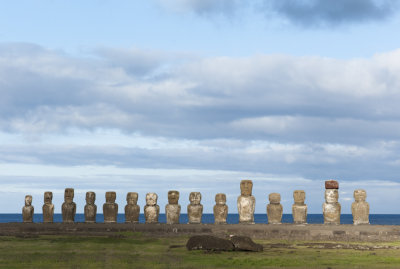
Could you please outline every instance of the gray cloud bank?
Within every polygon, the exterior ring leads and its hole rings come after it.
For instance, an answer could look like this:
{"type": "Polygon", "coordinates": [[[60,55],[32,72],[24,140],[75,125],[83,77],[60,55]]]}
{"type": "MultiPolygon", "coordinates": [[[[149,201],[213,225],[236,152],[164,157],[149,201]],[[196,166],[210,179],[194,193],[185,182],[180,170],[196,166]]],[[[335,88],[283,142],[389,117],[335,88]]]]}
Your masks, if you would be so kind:
{"type": "Polygon", "coordinates": [[[258,55],[241,58],[216,57],[203,59],[178,55],[173,56],[160,52],[154,54],[136,49],[124,50],[96,51],[95,57],[74,57],[28,44],[1,44],[0,49],[0,132],[21,138],[21,142],[0,143],[0,160],[5,163],[22,163],[67,165],[112,165],[123,167],[230,170],[292,175],[313,179],[336,177],[346,180],[399,180],[400,113],[398,107],[400,100],[400,51],[389,52],[366,59],[340,60],[316,57],[295,57],[284,55],[258,55]],[[71,129],[88,135],[92,144],[78,144],[79,137],[71,137],[71,129]],[[148,137],[152,141],[134,145],[124,144],[118,140],[134,140],[148,137]],[[103,139],[98,138],[98,130],[117,130],[117,134],[103,139]],[[53,144],[45,139],[50,135],[64,138],[68,142],[53,144]]]}
{"type": "Polygon", "coordinates": [[[263,1],[266,3],[266,7],[280,15],[283,16],[295,24],[300,24],[304,26],[314,26],[333,25],[351,23],[355,23],[371,21],[378,21],[386,19],[393,14],[398,6],[398,1],[392,0],[336,0],[332,1],[320,0],[307,0],[303,1],[289,0],[277,0],[273,1],[263,1]]]}
{"type": "Polygon", "coordinates": [[[190,10],[200,15],[224,14],[229,16],[233,14],[237,11],[245,10],[249,8],[256,11],[265,13],[268,20],[273,19],[276,14],[280,18],[284,18],[293,24],[307,27],[324,26],[332,26],[346,24],[359,23],[371,21],[379,21],[384,20],[392,16],[397,10],[399,6],[397,0],[336,0],[332,1],[322,0],[261,0],[251,1],[237,0],[233,1],[229,0],[182,0],[178,1],[162,0],[158,0],[161,4],[168,8],[176,10],[190,10]]]}

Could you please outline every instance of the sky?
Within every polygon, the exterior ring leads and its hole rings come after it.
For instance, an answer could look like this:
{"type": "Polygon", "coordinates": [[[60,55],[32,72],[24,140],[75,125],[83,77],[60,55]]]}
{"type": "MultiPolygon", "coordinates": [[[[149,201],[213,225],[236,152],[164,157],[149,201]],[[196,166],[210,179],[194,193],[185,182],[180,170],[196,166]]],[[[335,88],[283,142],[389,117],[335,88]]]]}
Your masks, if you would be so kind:
{"type": "Polygon", "coordinates": [[[179,190],[183,214],[186,210],[190,191],[201,191],[205,213],[212,213],[215,194],[226,193],[230,213],[237,213],[236,199],[240,194],[240,180],[253,179],[257,213],[265,213],[269,193],[277,192],[281,194],[284,213],[291,213],[294,190],[304,189],[309,213],[321,214],[324,200],[324,180],[337,179],[340,185],[339,198],[343,214],[351,213],[354,189],[366,189],[372,213],[400,213],[400,62],[400,2],[395,0],[180,0],[117,1],[97,0],[74,1],[46,0],[1,1],[0,24],[0,213],[19,213],[24,204],[24,196],[31,193],[36,213],[41,213],[44,191],[54,191],[55,213],[61,213],[64,188],[74,187],[78,213],[83,212],[86,191],[95,191],[100,214],[106,191],[116,191],[119,210],[122,214],[127,192],[139,192],[139,204],[143,210],[146,192],[157,192],[162,213],[166,207],[168,190],[179,190]]]}

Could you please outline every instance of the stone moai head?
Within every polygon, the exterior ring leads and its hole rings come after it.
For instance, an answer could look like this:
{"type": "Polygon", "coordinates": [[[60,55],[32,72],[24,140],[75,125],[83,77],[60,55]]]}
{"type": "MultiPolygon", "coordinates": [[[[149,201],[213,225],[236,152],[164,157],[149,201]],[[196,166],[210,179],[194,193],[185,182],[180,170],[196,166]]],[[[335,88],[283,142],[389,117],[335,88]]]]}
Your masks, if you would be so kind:
{"type": "Polygon", "coordinates": [[[31,206],[32,202],[32,196],[30,195],[26,195],[25,198],[25,206],[31,206]]]}
{"type": "Polygon", "coordinates": [[[356,202],[364,202],[366,199],[366,195],[367,197],[366,191],[361,189],[359,189],[354,191],[354,197],[356,202]]]}
{"type": "Polygon", "coordinates": [[[65,202],[70,203],[74,202],[73,201],[74,195],[74,189],[72,188],[67,188],[65,189],[64,198],[65,202]]]}
{"type": "Polygon", "coordinates": [[[293,196],[295,204],[299,204],[303,205],[305,201],[305,191],[303,190],[296,190],[293,192],[293,196]]]}
{"type": "Polygon", "coordinates": [[[116,192],[112,191],[108,191],[110,192],[106,192],[105,196],[107,204],[108,203],[114,203],[116,199],[116,192]]]}
{"type": "Polygon", "coordinates": [[[127,195],[126,199],[127,203],[127,204],[132,205],[137,205],[138,197],[138,193],[134,192],[128,192],[127,195]]]}
{"type": "Polygon", "coordinates": [[[53,196],[52,192],[48,191],[44,193],[44,203],[47,204],[52,204],[52,200],[53,196]]]}
{"type": "Polygon", "coordinates": [[[146,196],[146,205],[149,206],[155,206],[157,203],[158,195],[155,193],[147,193],[146,196]]]}
{"type": "Polygon", "coordinates": [[[179,195],[180,195],[178,191],[174,190],[170,190],[168,193],[168,203],[171,204],[178,204],[179,199],[179,195]]]}
{"type": "Polygon", "coordinates": [[[338,194],[339,185],[338,181],[334,180],[328,180],[326,181],[325,182],[325,199],[327,203],[336,203],[338,202],[339,192],[338,194]]]}
{"type": "Polygon", "coordinates": [[[269,198],[270,204],[280,204],[281,198],[281,197],[279,193],[271,193],[270,195],[269,193],[269,198]]]}
{"type": "Polygon", "coordinates": [[[250,180],[242,180],[240,184],[241,194],[243,196],[251,196],[252,194],[253,182],[250,180]]]}
{"type": "Polygon", "coordinates": [[[325,197],[326,203],[337,203],[338,201],[339,196],[338,189],[326,189],[325,192],[325,197]]]}
{"type": "Polygon", "coordinates": [[[191,192],[189,196],[189,198],[190,204],[195,205],[199,205],[201,201],[201,193],[199,192],[191,192]]]}
{"type": "Polygon", "coordinates": [[[215,200],[216,204],[221,205],[225,205],[226,203],[226,195],[223,193],[219,193],[215,195],[215,200]]]}
{"type": "Polygon", "coordinates": [[[93,205],[95,202],[96,196],[95,192],[88,191],[90,192],[86,192],[86,203],[89,205],[93,205]]]}

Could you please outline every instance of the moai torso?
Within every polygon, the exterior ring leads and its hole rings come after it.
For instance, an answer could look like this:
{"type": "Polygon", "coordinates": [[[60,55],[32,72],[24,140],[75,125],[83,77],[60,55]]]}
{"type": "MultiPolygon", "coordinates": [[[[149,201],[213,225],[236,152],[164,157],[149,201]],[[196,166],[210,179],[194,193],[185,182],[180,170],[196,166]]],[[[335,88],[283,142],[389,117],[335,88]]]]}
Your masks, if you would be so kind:
{"type": "Polygon", "coordinates": [[[147,193],[146,196],[146,205],[144,208],[145,222],[148,223],[158,223],[159,211],[159,207],[157,204],[158,195],[154,193],[147,193]]]}
{"type": "Polygon", "coordinates": [[[32,196],[30,195],[26,195],[25,198],[25,205],[22,209],[22,213],[23,221],[24,223],[28,223],[33,222],[34,208],[31,204],[32,204],[32,196]]]}
{"type": "Polygon", "coordinates": [[[73,201],[74,195],[74,189],[72,188],[67,188],[65,189],[64,198],[64,202],[62,205],[62,214],[63,222],[66,223],[73,223],[75,218],[76,210],[76,205],[73,201]]]}
{"type": "Polygon", "coordinates": [[[188,216],[188,220],[189,224],[196,224],[201,223],[203,211],[203,205],[200,204],[201,200],[201,193],[199,192],[191,192],[189,196],[190,203],[187,208],[188,216]]]}
{"type": "Polygon", "coordinates": [[[226,224],[226,222],[228,211],[228,207],[226,204],[226,195],[222,193],[218,193],[215,197],[215,201],[216,203],[213,208],[215,223],[216,224],[226,224]]]}
{"type": "Polygon", "coordinates": [[[239,216],[239,223],[254,223],[255,200],[255,198],[252,194],[252,190],[253,184],[251,180],[242,180],[240,184],[241,191],[241,195],[239,196],[237,200],[237,204],[239,216]]]}
{"type": "Polygon", "coordinates": [[[86,204],[84,208],[85,222],[88,223],[92,223],[96,222],[97,207],[95,204],[95,202],[96,196],[94,192],[87,192],[86,195],[86,204]]]}
{"type": "Polygon", "coordinates": [[[52,192],[45,192],[44,195],[44,203],[42,207],[43,218],[43,222],[46,223],[51,223],[53,222],[54,210],[54,205],[52,204],[52,200],[53,196],[52,192]]]}
{"type": "Polygon", "coordinates": [[[104,222],[107,223],[116,223],[117,221],[118,208],[118,204],[116,202],[115,204],[116,196],[116,192],[111,192],[106,192],[106,203],[103,204],[103,208],[104,222]]]}
{"type": "Polygon", "coordinates": [[[352,205],[351,210],[352,208],[353,221],[354,225],[365,224],[369,224],[369,204],[365,201],[366,199],[366,191],[364,190],[355,190],[354,193],[355,202],[352,203],[352,205]]]}
{"type": "Polygon", "coordinates": [[[126,199],[127,200],[127,204],[125,207],[125,222],[128,223],[138,223],[139,221],[140,207],[141,206],[137,205],[138,197],[138,193],[134,192],[128,192],[126,199]]]}
{"type": "Polygon", "coordinates": [[[282,219],[283,209],[282,205],[280,203],[281,197],[279,193],[271,193],[269,196],[269,198],[270,204],[267,205],[267,209],[268,223],[273,224],[280,224],[282,219]]]}
{"type": "Polygon", "coordinates": [[[331,181],[326,181],[325,200],[326,201],[323,205],[324,224],[340,224],[341,205],[338,202],[338,196],[339,198],[338,189],[338,185],[337,181],[329,180],[331,181]]]}
{"type": "Polygon", "coordinates": [[[179,219],[180,215],[181,207],[178,203],[179,199],[179,192],[177,191],[173,191],[173,190],[168,192],[168,203],[165,208],[166,216],[166,223],[169,224],[175,224],[179,223],[179,219]]]}
{"type": "Polygon", "coordinates": [[[293,194],[294,200],[295,203],[292,206],[292,210],[293,222],[296,224],[306,224],[307,222],[307,206],[308,205],[304,204],[305,200],[305,192],[302,190],[295,190],[293,194]]]}

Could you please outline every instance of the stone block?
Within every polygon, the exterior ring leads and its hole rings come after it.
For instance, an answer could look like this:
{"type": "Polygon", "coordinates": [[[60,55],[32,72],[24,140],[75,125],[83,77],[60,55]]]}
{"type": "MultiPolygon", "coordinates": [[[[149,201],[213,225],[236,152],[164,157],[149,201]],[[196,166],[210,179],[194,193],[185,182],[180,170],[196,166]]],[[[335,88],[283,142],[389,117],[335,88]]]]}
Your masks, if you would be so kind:
{"type": "Polygon", "coordinates": [[[325,182],[325,189],[339,189],[339,185],[338,181],[334,180],[328,180],[326,181],[325,182]]]}
{"type": "Polygon", "coordinates": [[[250,237],[244,236],[232,236],[231,238],[231,242],[232,242],[235,248],[235,250],[244,251],[251,251],[258,252],[263,251],[263,246],[254,242],[250,237]]]}
{"type": "Polygon", "coordinates": [[[186,248],[189,250],[202,250],[223,251],[230,251],[234,250],[234,245],[230,240],[224,239],[209,235],[197,235],[189,238],[188,243],[187,241],[186,248]]]}

